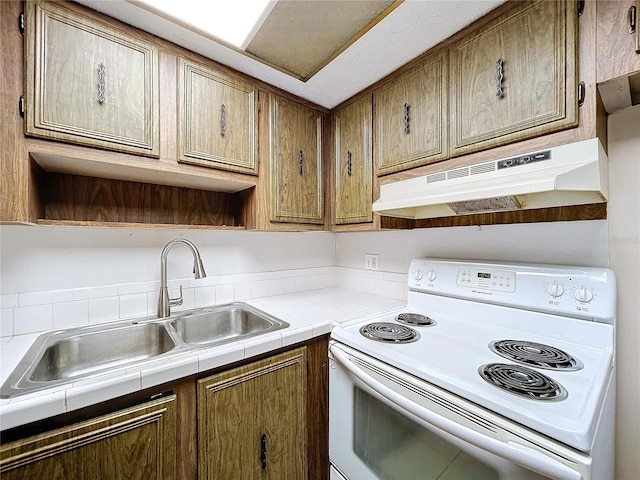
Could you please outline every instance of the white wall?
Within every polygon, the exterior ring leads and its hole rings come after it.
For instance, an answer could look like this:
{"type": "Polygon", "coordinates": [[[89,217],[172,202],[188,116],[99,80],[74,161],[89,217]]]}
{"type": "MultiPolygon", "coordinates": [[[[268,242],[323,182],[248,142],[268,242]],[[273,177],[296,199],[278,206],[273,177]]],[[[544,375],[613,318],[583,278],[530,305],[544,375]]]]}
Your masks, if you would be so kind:
{"type": "MultiPolygon", "coordinates": [[[[305,233],[186,230],[165,230],[65,227],[1,226],[0,231],[0,293],[4,294],[84,287],[159,280],[160,254],[165,243],[175,238],[187,238],[196,244],[202,256],[208,275],[224,275],[261,272],[289,269],[331,266],[334,260],[334,235],[326,232],[305,233]]],[[[191,276],[191,255],[188,249],[178,246],[172,249],[169,258],[169,278],[182,278],[191,276]]]]}
{"type": "Polygon", "coordinates": [[[640,253],[640,105],[610,116],[608,120],[609,140],[609,152],[610,198],[608,208],[610,251],[610,267],[615,271],[618,283],[617,364],[616,480],[640,480],[640,456],[637,449],[640,444],[640,253]]]}
{"type": "Polygon", "coordinates": [[[487,260],[545,263],[590,266],[608,266],[609,252],[607,220],[565,222],[439,228],[404,231],[338,233],[336,244],[336,266],[361,269],[364,265],[364,253],[379,254],[379,269],[386,272],[407,273],[410,259],[424,256],[487,260]]]}

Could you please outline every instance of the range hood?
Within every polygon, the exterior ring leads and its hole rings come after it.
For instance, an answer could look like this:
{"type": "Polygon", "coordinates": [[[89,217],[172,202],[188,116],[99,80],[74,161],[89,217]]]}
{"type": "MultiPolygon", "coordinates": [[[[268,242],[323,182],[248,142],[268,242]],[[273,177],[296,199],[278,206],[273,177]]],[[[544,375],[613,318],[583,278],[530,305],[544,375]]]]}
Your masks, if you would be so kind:
{"type": "Polygon", "coordinates": [[[379,199],[373,203],[373,211],[381,215],[413,219],[431,218],[480,213],[530,209],[606,202],[608,195],[608,159],[598,139],[594,138],[580,142],[449,170],[442,171],[409,179],[381,185],[379,199]]]}

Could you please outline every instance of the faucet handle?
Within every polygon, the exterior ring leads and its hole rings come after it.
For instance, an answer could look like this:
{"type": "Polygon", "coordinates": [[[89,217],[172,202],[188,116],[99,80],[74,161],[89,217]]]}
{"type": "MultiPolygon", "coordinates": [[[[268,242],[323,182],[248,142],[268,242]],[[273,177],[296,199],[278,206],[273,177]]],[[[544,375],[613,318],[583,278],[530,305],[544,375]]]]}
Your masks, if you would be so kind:
{"type": "Polygon", "coordinates": [[[180,285],[179,288],[180,293],[179,297],[175,298],[169,298],[169,305],[172,306],[178,306],[182,305],[183,301],[183,296],[182,285],[180,285]]]}

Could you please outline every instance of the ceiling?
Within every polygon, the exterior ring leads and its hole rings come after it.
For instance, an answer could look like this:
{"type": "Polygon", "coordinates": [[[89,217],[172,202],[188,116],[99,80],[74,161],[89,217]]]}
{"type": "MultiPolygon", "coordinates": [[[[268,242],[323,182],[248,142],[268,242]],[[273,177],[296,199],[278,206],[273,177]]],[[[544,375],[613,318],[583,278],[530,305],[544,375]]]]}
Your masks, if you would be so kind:
{"type": "Polygon", "coordinates": [[[374,0],[279,0],[269,13],[247,46],[247,52],[223,43],[210,34],[150,9],[146,5],[129,0],[76,0],[77,2],[153,34],[324,107],[331,109],[387,75],[504,2],[504,0],[414,0],[396,1],[374,0]]]}

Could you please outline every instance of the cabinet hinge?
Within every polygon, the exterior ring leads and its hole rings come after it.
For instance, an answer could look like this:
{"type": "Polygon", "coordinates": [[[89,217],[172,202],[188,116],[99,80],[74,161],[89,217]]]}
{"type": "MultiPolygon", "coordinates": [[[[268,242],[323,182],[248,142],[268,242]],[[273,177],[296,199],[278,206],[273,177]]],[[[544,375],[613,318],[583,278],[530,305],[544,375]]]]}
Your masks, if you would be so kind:
{"type": "Polygon", "coordinates": [[[19,113],[22,118],[24,118],[25,114],[24,97],[25,96],[21,96],[19,100],[19,113]]]}
{"type": "Polygon", "coordinates": [[[24,35],[25,31],[25,17],[24,12],[22,12],[19,14],[18,21],[18,26],[20,33],[24,35]]]}
{"type": "Polygon", "coordinates": [[[582,80],[578,85],[578,90],[577,94],[578,98],[578,107],[582,107],[584,103],[586,91],[585,83],[582,80]]]}
{"type": "Polygon", "coordinates": [[[261,101],[258,101],[257,103],[258,113],[262,112],[261,111],[261,101]]]}
{"type": "Polygon", "coordinates": [[[583,12],[584,14],[585,4],[585,0],[578,0],[577,5],[577,11],[578,17],[582,16],[583,12]]]}

